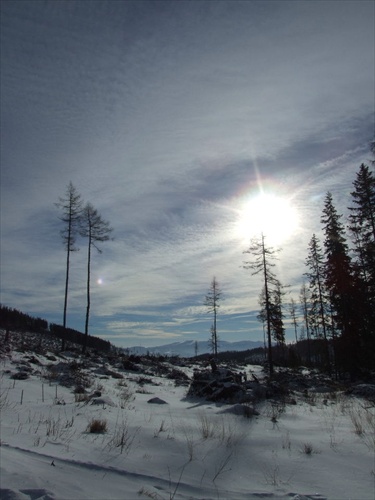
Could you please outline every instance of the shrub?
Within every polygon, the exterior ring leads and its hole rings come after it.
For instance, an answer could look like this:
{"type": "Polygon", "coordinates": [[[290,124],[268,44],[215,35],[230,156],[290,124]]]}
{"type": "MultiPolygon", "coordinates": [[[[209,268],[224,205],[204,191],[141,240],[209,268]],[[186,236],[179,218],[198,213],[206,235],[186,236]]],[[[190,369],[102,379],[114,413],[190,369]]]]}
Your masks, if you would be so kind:
{"type": "Polygon", "coordinates": [[[313,452],[313,445],[311,443],[307,442],[302,445],[302,449],[301,452],[307,455],[311,455],[313,452]]]}
{"type": "Polygon", "coordinates": [[[107,421],[103,419],[92,419],[89,423],[88,427],[88,431],[91,433],[97,433],[95,434],[104,433],[107,431],[107,421]]]}

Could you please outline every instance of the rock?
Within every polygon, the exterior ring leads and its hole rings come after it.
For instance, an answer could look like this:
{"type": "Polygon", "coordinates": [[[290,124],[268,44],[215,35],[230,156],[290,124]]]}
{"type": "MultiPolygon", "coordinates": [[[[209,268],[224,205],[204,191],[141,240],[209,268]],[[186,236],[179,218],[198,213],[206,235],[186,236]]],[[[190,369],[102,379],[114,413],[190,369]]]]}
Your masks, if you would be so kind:
{"type": "Polygon", "coordinates": [[[228,408],[219,413],[226,413],[243,416],[248,418],[259,415],[259,413],[254,407],[247,405],[240,404],[236,404],[228,408]]]}
{"type": "Polygon", "coordinates": [[[116,406],[114,402],[112,401],[110,397],[106,396],[101,396],[103,397],[95,397],[91,399],[90,404],[93,405],[101,405],[112,406],[112,407],[116,406]]]}
{"type": "Polygon", "coordinates": [[[238,400],[240,396],[244,392],[242,387],[237,384],[233,383],[225,383],[215,391],[213,393],[210,399],[213,401],[231,401],[238,400]]]}
{"type": "Polygon", "coordinates": [[[355,386],[352,389],[351,393],[357,396],[374,399],[375,397],[375,385],[371,384],[359,384],[355,386]]]}
{"type": "Polygon", "coordinates": [[[168,404],[167,402],[157,397],[154,397],[147,401],[148,403],[153,404],[168,404]]]}
{"type": "Polygon", "coordinates": [[[16,380],[25,380],[29,378],[29,374],[25,371],[19,371],[19,372],[12,374],[10,378],[16,380]]]}

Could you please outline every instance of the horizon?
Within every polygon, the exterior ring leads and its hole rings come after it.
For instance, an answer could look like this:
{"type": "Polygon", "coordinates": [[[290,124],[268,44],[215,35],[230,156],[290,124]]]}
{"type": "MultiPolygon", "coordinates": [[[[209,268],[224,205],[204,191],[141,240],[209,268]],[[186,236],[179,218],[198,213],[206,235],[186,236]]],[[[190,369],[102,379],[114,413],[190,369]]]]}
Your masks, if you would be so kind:
{"type": "MultiPolygon", "coordinates": [[[[60,236],[59,210],[55,206],[71,181],[85,202],[91,202],[113,229],[114,240],[99,244],[102,253],[93,252],[89,334],[103,338],[120,347],[147,344],[151,347],[183,340],[208,340],[212,320],[203,303],[214,275],[223,293],[218,316],[218,333],[221,340],[233,342],[263,338],[262,325],[257,319],[261,281],[243,266],[251,239],[263,230],[270,245],[283,248],[278,257],[276,273],[283,285],[291,285],[285,303],[299,296],[308,244],[313,233],[322,238],[321,217],[325,193],[332,191],[335,206],[345,222],[356,172],[371,159],[369,144],[374,137],[375,39],[375,4],[371,0],[339,2],[324,1],[212,2],[186,2],[80,1],[42,2],[1,2],[1,114],[2,136],[1,161],[1,303],[61,325],[63,316],[66,254],[60,236]]],[[[78,240],[80,251],[72,254],[66,326],[83,332],[86,307],[86,241],[78,240]]],[[[285,317],[287,343],[295,338],[289,318],[285,317]]]]}

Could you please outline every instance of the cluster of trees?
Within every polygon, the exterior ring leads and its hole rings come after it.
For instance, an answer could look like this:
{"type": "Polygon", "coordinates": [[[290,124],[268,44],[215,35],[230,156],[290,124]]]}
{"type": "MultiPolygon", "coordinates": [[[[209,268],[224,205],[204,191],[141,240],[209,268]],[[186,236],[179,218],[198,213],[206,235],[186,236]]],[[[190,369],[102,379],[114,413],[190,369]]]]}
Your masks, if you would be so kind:
{"type": "Polygon", "coordinates": [[[91,336],[87,339],[84,334],[76,330],[59,325],[47,322],[47,320],[37,317],[33,317],[14,308],[10,308],[0,304],[0,328],[6,330],[6,341],[9,339],[10,331],[28,332],[37,333],[42,337],[43,334],[51,334],[65,342],[69,342],[83,346],[86,342],[87,347],[103,351],[109,351],[111,347],[111,343],[95,336],[91,336]]]}
{"type": "MultiPolygon", "coordinates": [[[[363,369],[372,369],[375,356],[375,174],[369,165],[361,164],[354,181],[348,208],[349,214],[345,225],[335,206],[332,194],[327,192],[324,202],[321,219],[323,238],[322,244],[314,233],[308,245],[305,263],[307,270],[300,290],[299,303],[292,298],[288,304],[288,315],[294,330],[296,345],[291,349],[286,347],[284,297],[287,292],[288,285],[283,285],[277,277],[274,268],[278,250],[266,245],[266,236],[262,234],[252,240],[250,246],[244,253],[250,255],[250,259],[244,262],[243,268],[251,270],[252,275],[261,275],[263,285],[259,298],[260,311],[258,317],[263,324],[265,332],[269,370],[272,376],[275,355],[285,359],[292,354],[297,357],[300,351],[304,353],[307,362],[313,362],[329,372],[335,371],[337,375],[349,374],[353,377],[363,369]]],[[[214,276],[204,302],[209,312],[213,314],[210,342],[212,354],[217,358],[218,352],[217,315],[222,292],[214,276]]],[[[375,141],[370,146],[375,157],[375,141]]]]}
{"type": "MultiPolygon", "coordinates": [[[[307,340],[308,359],[311,355],[310,345],[311,339],[319,339],[323,349],[320,361],[321,366],[329,371],[335,370],[337,375],[348,373],[354,376],[364,368],[372,368],[375,355],[375,175],[368,165],[361,164],[353,185],[346,227],[335,206],[332,194],[328,192],[325,197],[321,220],[324,238],[322,245],[317,235],[313,234],[308,246],[308,254],[305,262],[307,269],[300,293],[300,303],[303,320],[300,337],[307,340]]],[[[285,338],[283,298],[286,292],[273,270],[277,251],[266,245],[263,233],[260,238],[253,240],[247,252],[253,259],[244,263],[244,267],[250,269],[253,275],[261,273],[264,286],[259,298],[260,308],[259,318],[265,326],[267,334],[268,358],[271,375],[273,371],[273,356],[272,341],[280,347],[285,346],[285,338]]],[[[292,300],[289,304],[289,311],[297,340],[298,317],[296,301],[292,300]]]]}
{"type": "MultiPolygon", "coordinates": [[[[110,240],[110,235],[113,230],[110,226],[109,222],[104,220],[90,202],[84,204],[81,196],[77,191],[71,181],[67,187],[65,196],[60,198],[56,206],[61,210],[62,214],[60,218],[63,223],[63,228],[61,231],[61,235],[66,254],[65,292],[64,297],[63,320],[63,328],[66,328],[69,284],[70,266],[71,254],[79,249],[76,245],[78,235],[87,240],[87,269],[86,292],[86,306],[85,327],[84,331],[85,339],[82,345],[82,353],[85,352],[87,344],[90,309],[91,305],[90,296],[91,262],[93,249],[102,252],[97,244],[110,240]]],[[[65,335],[62,338],[62,350],[65,346],[65,335]]]]}

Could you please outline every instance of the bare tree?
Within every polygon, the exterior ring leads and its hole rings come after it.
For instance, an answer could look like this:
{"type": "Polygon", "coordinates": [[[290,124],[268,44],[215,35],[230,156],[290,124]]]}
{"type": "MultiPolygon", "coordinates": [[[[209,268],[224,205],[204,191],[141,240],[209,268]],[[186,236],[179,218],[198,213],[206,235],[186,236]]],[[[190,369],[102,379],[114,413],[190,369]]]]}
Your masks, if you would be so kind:
{"type": "MultiPolygon", "coordinates": [[[[83,202],[81,196],[77,191],[71,181],[70,182],[67,187],[65,197],[60,197],[59,202],[55,204],[62,212],[60,219],[64,224],[64,228],[60,232],[64,246],[66,250],[66,264],[65,287],[64,301],[63,318],[63,327],[66,328],[67,307],[68,299],[69,278],[70,266],[70,253],[79,250],[75,245],[79,227],[80,218],[82,214],[82,204],[83,202]]],[[[62,349],[65,349],[65,339],[62,339],[62,349]]]]}
{"type": "Polygon", "coordinates": [[[209,291],[205,297],[204,305],[207,307],[208,311],[213,313],[213,323],[211,327],[211,334],[210,343],[214,356],[217,357],[218,349],[217,321],[217,315],[219,306],[220,308],[219,302],[221,298],[222,293],[220,289],[219,284],[214,276],[210,285],[209,291]]]}
{"type": "Polygon", "coordinates": [[[87,302],[85,326],[85,339],[82,350],[82,354],[86,350],[88,331],[90,308],[90,285],[91,263],[91,251],[94,247],[100,254],[103,251],[96,245],[100,242],[104,242],[110,240],[110,235],[113,230],[110,226],[109,222],[103,220],[97,210],[89,202],[84,207],[80,232],[80,235],[88,239],[87,271],[87,302]]]}
{"type": "Polygon", "coordinates": [[[298,326],[297,315],[297,309],[295,300],[292,298],[290,303],[289,310],[292,321],[294,328],[295,333],[296,343],[298,342],[297,330],[298,326]]]}
{"type": "Polygon", "coordinates": [[[256,238],[252,240],[249,249],[244,252],[250,254],[255,259],[252,261],[248,261],[244,262],[244,268],[253,270],[252,275],[262,274],[264,283],[264,305],[267,328],[268,353],[269,371],[271,377],[273,374],[272,341],[271,337],[272,325],[272,287],[277,286],[278,282],[276,276],[270,269],[276,265],[270,261],[275,259],[276,250],[271,247],[267,247],[265,243],[265,235],[262,233],[260,238],[256,238]]]}

